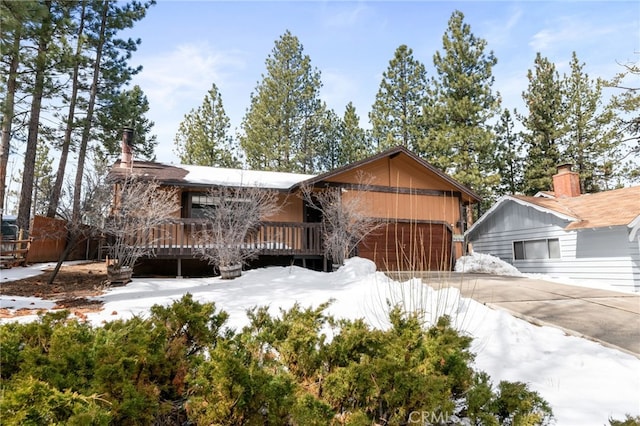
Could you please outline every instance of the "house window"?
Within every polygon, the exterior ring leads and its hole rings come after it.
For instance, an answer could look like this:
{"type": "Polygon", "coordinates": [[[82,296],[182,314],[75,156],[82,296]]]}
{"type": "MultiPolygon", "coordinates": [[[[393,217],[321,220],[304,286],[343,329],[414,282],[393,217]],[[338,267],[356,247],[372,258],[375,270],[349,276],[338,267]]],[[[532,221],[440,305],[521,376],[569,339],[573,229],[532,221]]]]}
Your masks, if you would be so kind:
{"type": "Polygon", "coordinates": [[[545,239],[522,241],[513,241],[513,252],[515,260],[536,259],[556,259],[560,258],[560,250],[559,239],[555,238],[556,239],[545,239]]]}
{"type": "Polygon", "coordinates": [[[221,197],[215,196],[205,193],[193,193],[191,196],[191,218],[207,218],[207,212],[220,207],[221,205],[227,208],[231,208],[238,203],[248,203],[252,201],[246,198],[232,197],[222,199],[221,197]]]}
{"type": "Polygon", "coordinates": [[[202,218],[206,217],[205,215],[206,209],[210,208],[214,206],[218,203],[217,198],[206,194],[192,194],[191,199],[191,218],[202,218]]]}

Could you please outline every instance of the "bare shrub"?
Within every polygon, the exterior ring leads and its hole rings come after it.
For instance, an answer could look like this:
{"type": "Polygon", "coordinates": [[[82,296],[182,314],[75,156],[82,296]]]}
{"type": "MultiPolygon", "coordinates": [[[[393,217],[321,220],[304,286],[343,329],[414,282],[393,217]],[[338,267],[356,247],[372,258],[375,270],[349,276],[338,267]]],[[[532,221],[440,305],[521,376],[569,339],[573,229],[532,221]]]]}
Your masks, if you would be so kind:
{"type": "Polygon", "coordinates": [[[334,264],[342,265],[345,259],[350,257],[364,237],[380,225],[379,219],[371,217],[367,214],[368,208],[365,195],[370,188],[373,177],[364,173],[357,173],[358,183],[349,189],[345,188],[333,187],[317,190],[309,186],[302,186],[301,191],[301,196],[307,202],[309,206],[321,212],[323,225],[323,236],[325,256],[331,259],[334,264]]]}
{"type": "Polygon", "coordinates": [[[247,237],[253,233],[257,232],[263,219],[277,214],[281,207],[278,203],[278,197],[275,191],[257,187],[240,187],[236,188],[224,187],[210,189],[207,194],[212,204],[204,208],[205,227],[198,237],[200,256],[211,264],[218,268],[243,264],[249,259],[255,256],[261,247],[255,245],[247,244],[247,237]]]}
{"type": "Polygon", "coordinates": [[[131,176],[118,184],[115,205],[111,213],[104,222],[103,231],[108,237],[107,247],[113,270],[132,269],[138,259],[144,256],[153,256],[156,242],[161,238],[155,231],[157,226],[173,219],[180,208],[176,190],[162,187],[155,181],[141,180],[135,176],[131,176]]]}

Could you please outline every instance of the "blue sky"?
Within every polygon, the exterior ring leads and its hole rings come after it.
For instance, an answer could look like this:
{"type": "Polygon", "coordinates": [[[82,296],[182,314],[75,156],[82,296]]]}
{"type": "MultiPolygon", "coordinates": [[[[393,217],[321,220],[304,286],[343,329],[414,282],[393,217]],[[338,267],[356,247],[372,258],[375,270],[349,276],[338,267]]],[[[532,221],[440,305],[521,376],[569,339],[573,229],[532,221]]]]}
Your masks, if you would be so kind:
{"type": "Polygon", "coordinates": [[[624,69],[618,64],[640,61],[640,2],[630,1],[495,2],[473,1],[460,2],[306,1],[251,2],[245,1],[178,1],[158,0],[145,19],[123,35],[142,39],[142,44],[132,59],[132,64],[145,67],[132,83],[141,85],[150,102],[148,117],[155,122],[154,132],[158,137],[157,160],[165,162],[179,162],[173,151],[173,140],[180,122],[190,110],[199,106],[213,82],[219,87],[234,136],[250,103],[250,96],[265,72],[265,60],[272,51],[275,42],[287,29],[299,39],[313,66],[320,70],[322,82],[321,98],[341,117],[348,102],[353,101],[363,127],[368,128],[368,114],[384,72],[397,47],[404,43],[414,50],[414,58],[425,64],[429,77],[434,75],[432,59],[434,52],[442,50],[442,38],[453,10],[462,11],[475,36],[485,39],[497,58],[494,89],[502,94],[504,107],[524,112],[521,95],[527,86],[526,71],[531,68],[537,51],[555,63],[560,73],[567,72],[572,51],[576,51],[591,77],[610,78],[624,69]]]}

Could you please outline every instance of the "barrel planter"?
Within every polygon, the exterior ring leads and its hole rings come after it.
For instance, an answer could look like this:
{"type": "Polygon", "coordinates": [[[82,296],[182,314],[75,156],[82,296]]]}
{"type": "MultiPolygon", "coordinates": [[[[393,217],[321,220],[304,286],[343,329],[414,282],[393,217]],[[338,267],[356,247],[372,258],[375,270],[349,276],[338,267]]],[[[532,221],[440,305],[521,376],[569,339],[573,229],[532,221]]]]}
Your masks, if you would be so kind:
{"type": "Polygon", "coordinates": [[[222,279],[233,279],[241,276],[242,268],[242,264],[238,263],[239,264],[228,265],[219,267],[220,273],[222,279]]]}
{"type": "Polygon", "coordinates": [[[126,284],[131,281],[132,276],[133,272],[133,268],[128,266],[122,267],[118,267],[114,265],[107,265],[107,279],[110,284],[126,284]]]}

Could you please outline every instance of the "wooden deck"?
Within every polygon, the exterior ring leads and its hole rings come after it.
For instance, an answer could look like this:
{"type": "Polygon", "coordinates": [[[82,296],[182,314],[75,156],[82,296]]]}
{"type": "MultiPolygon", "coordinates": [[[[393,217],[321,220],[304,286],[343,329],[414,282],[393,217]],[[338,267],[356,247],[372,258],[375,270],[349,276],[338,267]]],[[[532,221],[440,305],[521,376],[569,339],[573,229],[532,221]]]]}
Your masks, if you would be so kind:
{"type": "MultiPolygon", "coordinates": [[[[302,223],[264,222],[244,241],[244,246],[260,255],[312,257],[323,255],[323,247],[321,227],[321,223],[302,223]]],[[[197,236],[207,227],[204,222],[192,219],[184,219],[179,221],[163,224],[151,230],[144,239],[134,238],[137,244],[142,244],[151,249],[154,258],[175,259],[198,258],[198,251],[208,243],[203,241],[197,236]]]]}

